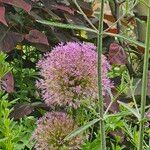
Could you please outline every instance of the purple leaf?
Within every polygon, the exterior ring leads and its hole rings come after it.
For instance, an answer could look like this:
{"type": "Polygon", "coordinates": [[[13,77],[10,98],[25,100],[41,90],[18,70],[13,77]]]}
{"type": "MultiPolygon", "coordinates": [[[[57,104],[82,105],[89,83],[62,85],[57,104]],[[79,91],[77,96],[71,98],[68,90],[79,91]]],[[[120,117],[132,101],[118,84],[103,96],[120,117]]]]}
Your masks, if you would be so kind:
{"type": "Polygon", "coordinates": [[[0,22],[6,25],[7,25],[7,23],[5,19],[5,7],[4,7],[0,5],[0,22]]]}
{"type": "MultiPolygon", "coordinates": [[[[114,101],[109,110],[111,113],[115,113],[119,112],[119,105],[117,101],[114,101]]],[[[105,106],[107,108],[111,102],[111,98],[110,97],[107,93],[104,98],[105,106]]]]}
{"type": "Polygon", "coordinates": [[[24,104],[26,103],[22,104],[17,104],[14,106],[14,110],[11,112],[10,117],[10,118],[14,118],[16,120],[21,118],[30,114],[34,111],[34,107],[30,104],[24,104]]]}
{"type": "Polygon", "coordinates": [[[2,82],[2,88],[9,93],[15,92],[14,91],[14,80],[13,76],[11,72],[9,72],[3,77],[2,82]]]}
{"type": "Polygon", "coordinates": [[[16,45],[18,43],[22,42],[24,38],[23,37],[21,34],[14,32],[9,31],[11,32],[9,32],[0,30],[0,49],[5,52],[9,52],[13,50],[13,49],[16,45]]]}
{"type": "Polygon", "coordinates": [[[118,65],[124,65],[128,63],[127,59],[127,55],[122,46],[121,46],[117,43],[111,43],[109,49],[109,54],[108,55],[110,63],[118,65]]]}
{"type": "Polygon", "coordinates": [[[29,12],[30,12],[31,8],[31,5],[27,3],[23,0],[1,0],[1,2],[15,6],[21,8],[26,11],[29,12]]]}
{"type": "Polygon", "coordinates": [[[49,45],[48,40],[45,34],[35,29],[33,30],[32,30],[29,32],[30,33],[25,35],[25,39],[32,43],[38,43],[46,45],[49,45]]]}

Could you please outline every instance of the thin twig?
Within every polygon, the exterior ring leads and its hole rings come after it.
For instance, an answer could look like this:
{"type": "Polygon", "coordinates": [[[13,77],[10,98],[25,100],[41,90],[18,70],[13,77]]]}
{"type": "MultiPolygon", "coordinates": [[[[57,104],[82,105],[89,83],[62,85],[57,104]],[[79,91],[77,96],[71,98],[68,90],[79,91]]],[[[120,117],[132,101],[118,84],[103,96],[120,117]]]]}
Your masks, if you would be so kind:
{"type": "Polygon", "coordinates": [[[109,110],[113,104],[113,103],[117,101],[117,99],[120,95],[122,92],[123,94],[123,92],[126,88],[128,86],[125,86],[122,90],[117,93],[114,98],[110,98],[112,99],[104,113],[104,116],[107,115],[107,114],[109,110]]]}
{"type": "Polygon", "coordinates": [[[76,0],[73,0],[76,6],[80,12],[86,20],[91,26],[94,30],[99,31],[97,29],[90,20],[87,16],[83,11],[79,5],[76,0]]]}
{"type": "MultiPolygon", "coordinates": [[[[106,29],[104,31],[106,32],[107,31],[115,25],[123,18],[127,15],[126,14],[125,12],[122,16],[118,17],[116,21],[106,29]]],[[[132,6],[133,7],[128,10],[130,11],[134,8],[137,3],[136,3],[132,6]]]]}

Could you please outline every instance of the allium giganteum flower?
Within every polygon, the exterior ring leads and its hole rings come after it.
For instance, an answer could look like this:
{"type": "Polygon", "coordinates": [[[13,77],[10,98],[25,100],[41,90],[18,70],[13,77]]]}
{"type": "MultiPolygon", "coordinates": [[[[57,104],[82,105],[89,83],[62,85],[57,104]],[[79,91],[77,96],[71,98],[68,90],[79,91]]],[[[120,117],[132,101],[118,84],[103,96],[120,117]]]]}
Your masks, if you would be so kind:
{"type": "Polygon", "coordinates": [[[62,112],[50,112],[48,113],[37,121],[37,127],[33,134],[32,139],[36,141],[35,149],[38,150],[76,150],[80,149],[80,147],[83,141],[82,136],[82,135],[74,137],[69,141],[63,141],[64,138],[75,129],[77,128],[72,118],[66,114],[62,112]]]}
{"type": "MultiPolygon", "coordinates": [[[[81,104],[83,100],[87,100],[92,101],[96,100],[98,96],[97,79],[97,55],[96,48],[93,44],[87,43],[68,42],[67,44],[60,44],[54,48],[51,52],[45,54],[44,58],[38,62],[37,66],[40,70],[40,75],[44,78],[37,82],[37,87],[41,90],[43,99],[47,105],[71,106],[77,108],[81,104]]],[[[112,84],[107,76],[108,71],[110,68],[110,66],[104,55],[102,55],[102,77],[103,95],[105,95],[106,91],[111,89],[112,84]]]]}

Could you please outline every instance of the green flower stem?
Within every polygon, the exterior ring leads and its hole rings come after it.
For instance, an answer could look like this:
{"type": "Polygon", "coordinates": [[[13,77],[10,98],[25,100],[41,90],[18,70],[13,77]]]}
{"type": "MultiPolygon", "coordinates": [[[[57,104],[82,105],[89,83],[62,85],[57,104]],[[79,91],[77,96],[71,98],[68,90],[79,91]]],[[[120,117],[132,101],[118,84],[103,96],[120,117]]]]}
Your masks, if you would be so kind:
{"type": "Polygon", "coordinates": [[[98,74],[98,89],[99,99],[98,97],[99,101],[99,112],[100,116],[99,117],[101,118],[99,123],[100,123],[101,141],[101,143],[100,150],[106,150],[105,128],[104,119],[103,120],[104,116],[104,105],[103,101],[102,88],[102,75],[101,77],[102,71],[102,57],[101,59],[102,53],[102,43],[103,33],[102,35],[103,31],[103,26],[104,10],[104,0],[100,0],[101,7],[100,8],[99,23],[98,37],[97,42],[98,59],[98,64],[97,68],[98,74]]]}
{"type": "MultiPolygon", "coordinates": [[[[140,126],[139,137],[139,141],[138,150],[142,150],[143,148],[144,132],[144,121],[143,121],[145,117],[145,113],[146,101],[147,90],[148,76],[148,68],[149,56],[150,40],[150,8],[148,8],[147,26],[146,39],[145,43],[146,47],[145,46],[144,62],[143,74],[142,83],[141,99],[141,117],[140,126]]],[[[148,5],[150,5],[150,0],[149,1],[148,5]]]]}

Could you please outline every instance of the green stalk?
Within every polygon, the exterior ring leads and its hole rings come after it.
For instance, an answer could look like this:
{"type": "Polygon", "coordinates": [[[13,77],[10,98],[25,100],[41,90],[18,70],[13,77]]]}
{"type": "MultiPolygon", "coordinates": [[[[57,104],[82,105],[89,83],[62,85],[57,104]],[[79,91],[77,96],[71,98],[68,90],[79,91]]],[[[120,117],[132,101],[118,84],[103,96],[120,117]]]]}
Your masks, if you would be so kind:
{"type": "MultiPolygon", "coordinates": [[[[144,121],[145,115],[146,99],[147,91],[148,75],[148,68],[149,56],[150,40],[150,8],[148,8],[147,26],[146,39],[145,43],[146,47],[145,46],[144,62],[143,74],[142,83],[141,99],[141,117],[140,126],[139,137],[139,141],[138,150],[142,150],[143,148],[144,132],[144,121]]],[[[150,0],[149,1],[148,5],[150,5],[150,0]]]]}
{"type": "Polygon", "coordinates": [[[130,13],[129,12],[129,0],[126,0],[126,14],[130,13]]]}
{"type": "Polygon", "coordinates": [[[103,102],[102,87],[102,75],[101,77],[102,71],[102,46],[103,30],[103,26],[104,10],[104,1],[106,0],[100,0],[101,7],[100,8],[99,23],[98,35],[97,42],[98,59],[98,64],[97,68],[98,74],[98,92],[99,98],[98,96],[99,104],[99,112],[100,116],[99,117],[101,118],[99,123],[100,125],[100,129],[101,137],[100,135],[101,141],[101,143],[100,150],[106,150],[105,128],[104,119],[103,120],[104,116],[104,106],[103,102]]]}

